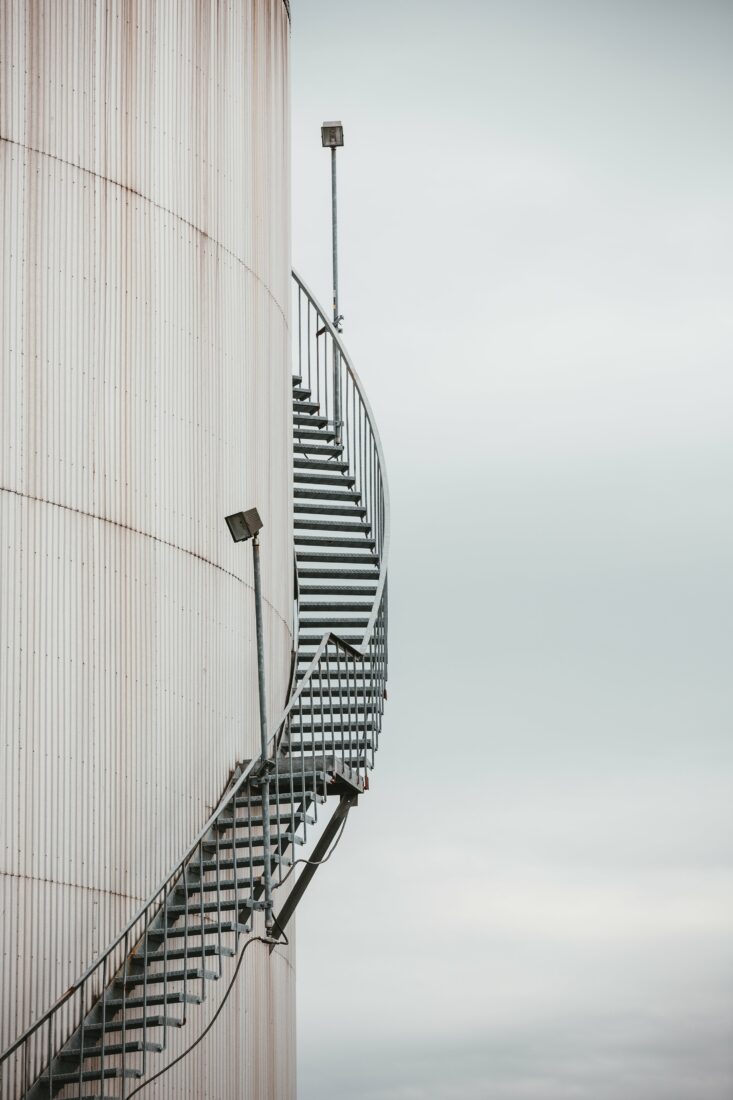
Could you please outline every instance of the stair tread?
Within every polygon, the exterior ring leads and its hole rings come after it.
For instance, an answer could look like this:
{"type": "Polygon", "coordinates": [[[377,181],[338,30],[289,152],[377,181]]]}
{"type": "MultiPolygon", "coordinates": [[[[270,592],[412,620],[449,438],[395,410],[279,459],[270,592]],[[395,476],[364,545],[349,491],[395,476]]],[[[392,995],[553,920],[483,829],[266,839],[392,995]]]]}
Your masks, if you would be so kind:
{"type": "Polygon", "coordinates": [[[369,586],[351,586],[301,585],[299,590],[301,597],[306,596],[328,595],[339,596],[345,595],[352,596],[373,596],[376,592],[376,584],[369,586]]]}
{"type": "Polygon", "coordinates": [[[176,925],[169,928],[167,939],[185,938],[186,933],[189,938],[210,935],[246,934],[251,930],[250,925],[232,921],[226,921],[191,925],[176,925]]]}
{"type": "Polygon", "coordinates": [[[322,455],[329,454],[334,456],[339,455],[344,451],[342,445],[331,444],[303,443],[298,442],[294,444],[294,449],[296,453],[303,455],[322,455]]]}
{"type": "Polygon", "coordinates": [[[315,471],[342,472],[346,473],[349,469],[349,464],[343,461],[339,461],[316,459],[310,459],[303,457],[295,457],[293,463],[294,471],[302,470],[315,471]]]}
{"type": "Polygon", "coordinates": [[[168,1003],[173,1004],[199,1004],[203,1002],[200,996],[176,991],[170,991],[166,993],[147,994],[147,997],[139,996],[122,998],[118,997],[111,998],[106,1002],[108,1011],[112,1012],[121,1010],[125,1006],[129,1009],[152,1007],[168,1003]]]}
{"type": "Polygon", "coordinates": [[[343,473],[337,473],[333,474],[309,472],[305,473],[294,470],[294,484],[302,486],[307,485],[330,485],[336,487],[346,487],[350,488],[356,483],[356,479],[343,473]]]}
{"type": "MultiPolygon", "coordinates": [[[[54,1087],[74,1083],[80,1081],[85,1082],[106,1079],[140,1079],[143,1075],[142,1069],[122,1069],[121,1067],[105,1066],[103,1071],[101,1067],[97,1069],[67,1072],[53,1073],[52,1078],[54,1087]]],[[[41,1082],[49,1082],[51,1076],[47,1072],[40,1077],[41,1082]]]]}
{"type": "MultiPolygon", "coordinates": [[[[235,954],[234,949],[216,944],[206,944],[202,947],[191,946],[179,948],[169,948],[165,952],[160,950],[148,951],[147,960],[143,952],[131,956],[134,962],[148,965],[154,962],[175,961],[182,959],[213,956],[230,957],[235,954]]],[[[186,933],[182,932],[181,938],[185,938],[186,933]]]]}
{"type": "MultiPolygon", "coordinates": [[[[333,441],[336,437],[334,431],[326,427],[311,429],[300,425],[296,423],[293,428],[293,435],[299,440],[321,440],[325,442],[333,441]]],[[[339,446],[339,450],[343,449],[339,446]]]]}
{"type": "MultiPolygon", "coordinates": [[[[83,1050],[78,1046],[69,1046],[59,1052],[59,1058],[79,1061],[82,1055],[84,1060],[102,1057],[103,1049],[105,1057],[128,1053],[141,1053],[145,1052],[160,1053],[164,1049],[162,1044],[139,1040],[129,1040],[124,1043],[105,1043],[104,1047],[90,1043],[85,1043],[83,1050]]],[[[54,1082],[58,1074],[54,1073],[54,1082]]],[[[78,1073],[74,1075],[78,1081],[78,1073]]]]}
{"type": "Polygon", "coordinates": [[[299,576],[305,579],[323,579],[344,577],[349,579],[362,580],[376,579],[375,570],[378,575],[378,559],[373,555],[350,555],[334,554],[327,557],[310,552],[301,552],[297,554],[299,562],[321,562],[321,568],[311,568],[299,570],[299,576]],[[345,565],[373,565],[373,571],[369,573],[362,570],[335,569],[325,563],[329,562],[345,565]]]}
{"type": "Polygon", "coordinates": [[[346,601],[342,600],[338,601],[334,600],[333,602],[323,601],[316,601],[307,603],[301,602],[300,607],[301,614],[329,611],[340,614],[346,612],[369,612],[373,605],[369,602],[346,601]]]}
{"type": "Polygon", "coordinates": [[[376,544],[375,540],[364,537],[351,539],[345,536],[328,536],[296,533],[294,537],[294,541],[297,546],[312,546],[335,547],[374,548],[376,544]]]}
{"type": "MultiPolygon", "coordinates": [[[[125,1031],[156,1027],[174,1027],[179,1028],[183,1026],[182,1018],[155,1015],[142,1017],[127,1017],[124,1023],[125,1031]]],[[[102,1032],[123,1030],[123,1020],[108,1019],[103,1027],[102,1023],[86,1024],[82,1027],[84,1034],[94,1034],[102,1032]]]]}
{"type": "MultiPolygon", "coordinates": [[[[164,981],[176,983],[186,981],[217,980],[219,976],[217,972],[212,971],[199,967],[191,967],[186,969],[163,971],[152,971],[148,969],[128,971],[126,978],[118,978],[114,979],[114,985],[121,988],[124,986],[131,987],[146,983],[151,984],[159,984],[164,981]]],[[[160,955],[158,961],[164,961],[164,956],[160,955]]],[[[143,962],[142,958],[138,958],[135,962],[143,962]]],[[[148,963],[152,962],[149,956],[148,963]]]]}

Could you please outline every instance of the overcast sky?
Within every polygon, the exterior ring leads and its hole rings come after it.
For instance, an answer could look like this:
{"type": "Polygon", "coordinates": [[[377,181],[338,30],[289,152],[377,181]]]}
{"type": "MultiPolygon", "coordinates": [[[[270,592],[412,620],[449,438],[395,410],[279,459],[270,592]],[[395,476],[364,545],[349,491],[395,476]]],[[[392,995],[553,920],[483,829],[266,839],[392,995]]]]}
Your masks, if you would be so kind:
{"type": "Polygon", "coordinates": [[[351,817],[342,846],[317,876],[297,915],[300,1100],[730,1100],[733,1095],[733,799],[732,795],[733,315],[733,4],[626,0],[411,0],[294,0],[292,25],[294,262],[325,303],[329,301],[329,155],[320,148],[320,122],[342,117],[347,143],[339,158],[344,335],[377,414],[392,493],[391,670],[385,731],[370,793],[351,817]]]}

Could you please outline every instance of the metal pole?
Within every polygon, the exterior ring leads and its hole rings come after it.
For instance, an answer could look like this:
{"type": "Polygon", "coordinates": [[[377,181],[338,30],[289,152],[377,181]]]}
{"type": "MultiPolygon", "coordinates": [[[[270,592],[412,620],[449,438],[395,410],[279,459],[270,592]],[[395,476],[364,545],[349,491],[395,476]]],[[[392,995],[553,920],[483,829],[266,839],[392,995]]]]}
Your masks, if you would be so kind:
{"type": "MultiPolygon", "coordinates": [[[[259,699],[261,743],[261,753],[263,764],[267,766],[268,752],[267,712],[264,645],[262,613],[261,578],[258,533],[252,537],[254,577],[259,699]]],[[[271,931],[273,923],[272,917],[271,846],[270,829],[269,771],[265,770],[262,781],[263,855],[263,870],[265,897],[265,921],[267,933],[271,931]]],[[[235,848],[235,880],[237,873],[235,848]]]]}
{"type": "MultiPolygon", "coordinates": [[[[337,208],[336,147],[331,147],[331,179],[332,201],[332,257],[333,279],[333,322],[335,330],[340,331],[339,305],[338,298],[338,243],[337,208]]],[[[334,426],[337,446],[341,441],[341,422],[340,351],[334,341],[333,356],[334,426]]]]}

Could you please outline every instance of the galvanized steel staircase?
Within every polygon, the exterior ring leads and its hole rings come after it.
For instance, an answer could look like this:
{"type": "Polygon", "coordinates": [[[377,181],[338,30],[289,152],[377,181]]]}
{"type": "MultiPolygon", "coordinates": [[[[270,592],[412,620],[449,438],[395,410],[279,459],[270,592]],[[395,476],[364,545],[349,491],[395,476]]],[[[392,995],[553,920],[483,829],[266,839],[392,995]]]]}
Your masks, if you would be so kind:
{"type": "Polygon", "coordinates": [[[0,1096],[6,1099],[128,1097],[166,1070],[170,1032],[189,1028],[192,1042],[199,1036],[222,998],[206,996],[220,980],[228,987],[236,976],[242,952],[265,924],[273,929],[271,942],[284,935],[284,928],[360,793],[366,790],[381,727],[386,680],[388,498],[382,452],[372,413],[340,336],[300,278],[294,273],[297,372],[293,385],[293,483],[297,593],[297,642],[291,695],[272,736],[267,756],[239,766],[213,814],[160,886],[107,949],[66,994],[0,1056],[0,1096]],[[296,876],[295,853],[306,844],[310,855],[296,876]],[[267,860],[274,884],[271,896],[266,895],[264,868],[267,860]],[[270,848],[266,852],[262,825],[270,823],[270,848]]]}

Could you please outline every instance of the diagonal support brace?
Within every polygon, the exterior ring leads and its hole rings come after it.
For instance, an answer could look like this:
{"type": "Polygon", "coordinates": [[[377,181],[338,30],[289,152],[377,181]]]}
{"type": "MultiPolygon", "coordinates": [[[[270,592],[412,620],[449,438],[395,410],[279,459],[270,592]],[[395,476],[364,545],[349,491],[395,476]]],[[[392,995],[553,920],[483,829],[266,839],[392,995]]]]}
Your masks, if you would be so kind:
{"type": "MultiPolygon", "coordinates": [[[[338,831],[341,827],[350,810],[358,802],[358,791],[351,791],[342,795],[338,805],[307,862],[297,879],[274,922],[275,929],[281,930],[285,928],[317,870],[326,855],[338,831]]],[[[271,952],[276,943],[269,948],[271,952]]]]}

